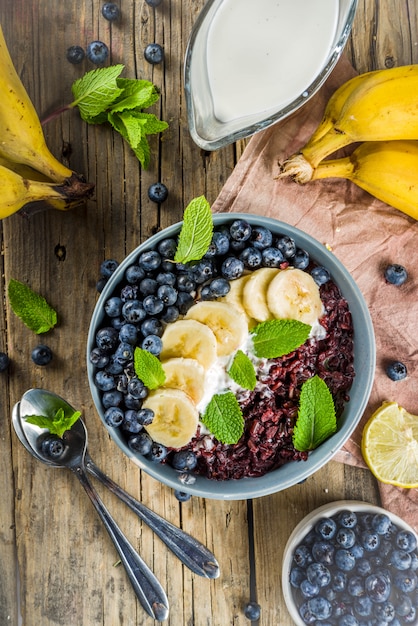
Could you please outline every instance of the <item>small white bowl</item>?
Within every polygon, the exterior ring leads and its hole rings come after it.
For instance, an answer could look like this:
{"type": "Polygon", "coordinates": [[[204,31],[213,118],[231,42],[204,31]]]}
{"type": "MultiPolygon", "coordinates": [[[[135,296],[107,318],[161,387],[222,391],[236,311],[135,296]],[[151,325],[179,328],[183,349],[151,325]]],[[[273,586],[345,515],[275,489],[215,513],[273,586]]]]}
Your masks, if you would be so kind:
{"type": "Polygon", "coordinates": [[[320,519],[327,517],[332,517],[341,511],[348,510],[358,513],[386,514],[397,527],[410,531],[418,537],[413,528],[408,525],[405,521],[396,515],[378,506],[361,501],[342,500],[329,503],[319,507],[303,518],[294,529],[289,538],[285,546],[282,566],[282,590],[286,606],[296,626],[306,626],[299,613],[295,598],[294,591],[290,583],[290,574],[292,563],[294,550],[301,543],[303,539],[315,526],[320,519]]]}

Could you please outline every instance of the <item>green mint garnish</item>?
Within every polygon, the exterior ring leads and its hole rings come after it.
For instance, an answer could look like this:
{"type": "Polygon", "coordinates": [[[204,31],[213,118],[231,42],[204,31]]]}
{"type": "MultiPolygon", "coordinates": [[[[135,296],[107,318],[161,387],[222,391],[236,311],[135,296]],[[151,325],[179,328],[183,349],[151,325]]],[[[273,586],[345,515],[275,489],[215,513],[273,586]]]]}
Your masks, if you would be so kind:
{"type": "Polygon", "coordinates": [[[184,211],[182,228],[179,235],[178,244],[174,260],[177,263],[185,264],[191,261],[196,261],[201,259],[207,251],[212,240],[213,230],[213,222],[211,209],[209,204],[204,196],[200,196],[191,201],[184,211]]]}
{"type": "Polygon", "coordinates": [[[254,366],[250,359],[242,350],[238,350],[235,355],[231,365],[227,372],[234,382],[244,389],[252,390],[255,388],[257,381],[254,366]]]}
{"type": "Polygon", "coordinates": [[[134,369],[137,376],[143,382],[145,386],[152,390],[164,384],[166,377],[161,362],[157,357],[146,350],[136,347],[134,353],[134,369]]]}
{"type": "Polygon", "coordinates": [[[201,417],[202,421],[212,433],[221,443],[228,444],[233,444],[237,443],[242,435],[244,427],[244,419],[239,405],[235,396],[232,392],[228,391],[224,393],[214,395],[207,406],[204,413],[201,417]]]}
{"type": "Polygon", "coordinates": [[[75,99],[68,108],[73,108],[77,106],[83,120],[90,124],[96,124],[109,123],[128,143],[145,170],[148,166],[150,161],[150,149],[147,136],[162,132],[169,127],[167,123],[158,119],[154,114],[142,112],[159,100],[159,92],[154,84],[145,80],[128,79],[118,77],[125,67],[120,64],[108,67],[92,70],[73,83],[72,90],[75,99]]]}
{"type": "Polygon", "coordinates": [[[42,428],[48,429],[50,433],[59,436],[57,437],[62,437],[64,433],[72,427],[76,421],[80,418],[81,414],[79,411],[72,412],[66,415],[63,408],[59,408],[52,416],[45,416],[33,415],[25,417],[26,421],[42,428]]]}
{"type": "Polygon", "coordinates": [[[334,403],[332,395],[325,382],[316,375],[304,382],[301,389],[300,401],[298,415],[293,434],[293,443],[296,449],[300,451],[306,451],[314,449],[337,430],[336,416],[334,403]]]}
{"type": "Polygon", "coordinates": [[[12,310],[22,321],[28,328],[37,334],[45,333],[53,328],[57,323],[57,314],[44,298],[35,292],[28,286],[14,279],[10,279],[8,286],[8,296],[12,310]]]}
{"type": "Polygon", "coordinates": [[[251,332],[251,336],[254,348],[254,354],[260,358],[276,358],[288,354],[304,344],[309,336],[311,330],[311,326],[297,320],[283,319],[276,319],[259,323],[251,332]]]}

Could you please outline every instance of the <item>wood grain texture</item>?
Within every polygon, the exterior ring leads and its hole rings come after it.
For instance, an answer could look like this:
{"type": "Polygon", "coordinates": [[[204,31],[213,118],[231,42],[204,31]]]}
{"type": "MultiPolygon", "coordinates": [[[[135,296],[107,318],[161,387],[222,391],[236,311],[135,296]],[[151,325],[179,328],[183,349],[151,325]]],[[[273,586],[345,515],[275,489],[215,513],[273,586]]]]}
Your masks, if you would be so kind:
{"type": "MultiPolygon", "coordinates": [[[[3,565],[0,577],[0,625],[18,626],[21,611],[23,626],[145,626],[152,623],[135,599],[114,549],[88,499],[72,473],[47,468],[29,457],[11,430],[10,417],[13,405],[29,387],[41,387],[58,392],[83,412],[89,432],[89,449],[95,461],[130,493],[207,544],[220,560],[222,576],[213,582],[192,575],[133,514],[98,485],[101,496],[125,532],[160,579],[171,602],[170,626],[246,626],[242,605],[255,596],[262,606],[261,626],[292,626],[280,592],[280,564],[285,542],[294,525],[309,511],[325,502],[346,497],[378,501],[376,486],[368,472],[331,463],[302,485],[252,502],[250,523],[247,502],[219,502],[194,498],[181,506],[170,489],[140,472],[109,440],[94,409],[87,382],[85,356],[88,325],[98,295],[95,288],[100,262],[108,257],[119,260],[155,231],[179,220],[188,201],[202,193],[213,203],[245,147],[245,140],[211,154],[201,152],[188,134],[182,77],[188,35],[205,0],[165,0],[155,11],[143,1],[120,0],[123,21],[111,25],[102,18],[99,1],[57,2],[53,0],[1,0],[0,19],[14,63],[41,117],[71,101],[71,83],[93,66],[87,63],[72,67],[64,58],[69,45],[86,45],[95,38],[105,41],[111,49],[110,63],[124,63],[126,76],[153,80],[161,90],[161,99],[154,110],[171,124],[168,132],[152,141],[153,157],[148,171],[143,171],[127,145],[108,128],[87,126],[73,110],[44,127],[51,152],[96,185],[95,197],[84,207],[65,213],[50,211],[25,220],[15,215],[0,223],[2,253],[0,285],[3,291],[11,278],[21,280],[43,295],[59,313],[59,325],[45,337],[36,337],[16,318],[3,298],[0,322],[0,349],[7,350],[12,362],[9,372],[0,374],[0,492],[0,554],[3,565]],[[30,360],[30,350],[44,340],[54,351],[53,365],[45,368],[36,367],[30,360]],[[143,48],[153,40],[165,46],[164,66],[150,66],[143,59],[143,48]],[[169,187],[169,200],[159,208],[147,199],[148,186],[159,179],[169,187]]],[[[347,52],[358,72],[418,61],[418,11],[414,0],[361,0],[347,52]]]]}

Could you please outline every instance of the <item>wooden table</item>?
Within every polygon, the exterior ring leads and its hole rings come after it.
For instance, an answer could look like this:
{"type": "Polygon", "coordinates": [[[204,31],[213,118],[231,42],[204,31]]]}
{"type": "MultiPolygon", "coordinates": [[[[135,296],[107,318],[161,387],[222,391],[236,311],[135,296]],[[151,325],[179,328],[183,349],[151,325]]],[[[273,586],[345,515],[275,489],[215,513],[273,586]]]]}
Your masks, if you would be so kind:
{"type": "MultiPolygon", "coordinates": [[[[194,498],[181,505],[170,490],[146,475],[124,457],[108,437],[93,406],[86,375],[86,341],[89,322],[97,296],[95,287],[101,260],[111,258],[121,259],[152,233],[180,219],[185,206],[193,197],[204,194],[212,204],[244,149],[244,141],[210,154],[201,152],[189,137],[182,83],[183,60],[189,32],[205,0],[166,0],[154,11],[142,0],[120,0],[123,20],[111,26],[101,15],[101,1],[57,2],[53,0],[1,0],[0,18],[14,63],[40,115],[71,101],[70,85],[92,65],[71,66],[64,57],[68,46],[100,39],[110,44],[112,63],[125,63],[127,75],[153,80],[161,89],[160,115],[171,124],[162,141],[153,138],[150,169],[142,171],[127,145],[108,128],[88,126],[73,111],[46,126],[47,144],[57,156],[96,185],[95,198],[85,207],[67,213],[41,212],[28,221],[16,215],[1,222],[1,289],[5,289],[11,277],[27,283],[59,312],[59,325],[45,336],[37,337],[12,313],[6,297],[0,320],[0,349],[7,351],[12,362],[9,372],[1,374],[0,461],[0,625],[18,626],[133,626],[152,622],[137,602],[112,545],[88,499],[70,472],[48,469],[27,454],[12,431],[10,417],[13,405],[29,387],[41,387],[58,392],[83,412],[89,431],[91,452],[97,463],[127,490],[167,518],[192,533],[216,553],[221,567],[221,577],[212,582],[191,574],[133,514],[101,488],[100,493],[124,531],[160,579],[171,602],[170,626],[245,626],[243,605],[251,599],[260,602],[262,626],[290,626],[292,622],[283,603],[280,584],[281,557],[288,534],[304,515],[319,505],[342,497],[378,502],[378,490],[369,472],[332,462],[301,485],[280,493],[252,501],[222,502],[194,498]],[[47,367],[36,367],[29,356],[33,347],[43,341],[53,349],[54,361],[47,367]],[[156,40],[165,47],[165,65],[150,66],[142,57],[145,45],[156,40]],[[159,179],[167,185],[170,196],[160,209],[146,197],[149,185],[159,179]]],[[[415,0],[360,0],[347,54],[358,71],[418,62],[418,14],[415,0]]]]}

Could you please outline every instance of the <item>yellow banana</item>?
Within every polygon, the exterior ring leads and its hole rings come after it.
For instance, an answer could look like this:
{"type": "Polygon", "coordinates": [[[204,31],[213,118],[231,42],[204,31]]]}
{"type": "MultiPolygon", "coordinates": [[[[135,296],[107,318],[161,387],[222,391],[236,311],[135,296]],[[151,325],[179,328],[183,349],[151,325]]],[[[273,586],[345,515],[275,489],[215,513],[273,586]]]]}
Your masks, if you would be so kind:
{"type": "Polygon", "coordinates": [[[10,161],[29,166],[41,172],[53,181],[61,183],[73,177],[81,178],[55,158],[49,150],[46,144],[41,124],[35,109],[15,69],[6,44],[2,30],[0,25],[0,88],[1,92],[0,105],[0,154],[10,161]]]}
{"type": "Polygon", "coordinates": [[[365,142],[359,145],[350,156],[341,159],[323,160],[313,172],[313,180],[334,177],[348,179],[380,200],[418,220],[418,141],[379,141],[365,142]]]}
{"type": "Polygon", "coordinates": [[[279,178],[290,175],[298,182],[304,183],[312,179],[314,170],[323,159],[338,150],[354,142],[367,141],[408,140],[418,140],[418,117],[417,104],[418,82],[418,65],[409,65],[389,69],[374,71],[363,74],[361,79],[349,81],[340,88],[345,101],[342,105],[340,97],[334,94],[327,105],[321,125],[321,130],[317,130],[299,153],[289,158],[283,165],[279,178]]]}
{"type": "Polygon", "coordinates": [[[0,201],[0,219],[7,217],[33,203],[46,205],[60,210],[67,210],[82,203],[86,197],[92,192],[92,185],[87,183],[83,183],[79,181],[76,190],[71,186],[64,184],[58,184],[50,182],[34,181],[23,178],[18,174],[10,169],[0,165],[0,186],[1,190],[0,201]]]}

